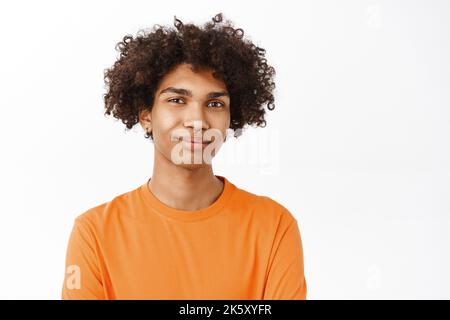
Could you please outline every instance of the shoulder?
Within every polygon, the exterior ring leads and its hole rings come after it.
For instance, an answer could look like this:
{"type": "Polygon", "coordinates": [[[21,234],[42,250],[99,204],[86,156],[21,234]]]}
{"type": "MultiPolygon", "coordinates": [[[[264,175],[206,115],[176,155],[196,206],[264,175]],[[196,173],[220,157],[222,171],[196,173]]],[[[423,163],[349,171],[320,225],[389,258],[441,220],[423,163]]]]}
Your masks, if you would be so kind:
{"type": "Polygon", "coordinates": [[[123,216],[132,214],[133,210],[129,209],[136,200],[138,188],[117,195],[113,197],[108,201],[103,202],[93,207],[91,207],[75,217],[75,224],[80,224],[87,228],[99,230],[111,221],[122,218],[123,216]]]}
{"type": "Polygon", "coordinates": [[[295,217],[286,206],[281,203],[273,198],[266,195],[258,194],[249,191],[241,188],[236,187],[233,199],[233,204],[237,207],[242,208],[246,211],[251,212],[257,212],[259,216],[263,217],[265,220],[275,222],[282,222],[288,224],[288,225],[296,221],[295,217]]]}

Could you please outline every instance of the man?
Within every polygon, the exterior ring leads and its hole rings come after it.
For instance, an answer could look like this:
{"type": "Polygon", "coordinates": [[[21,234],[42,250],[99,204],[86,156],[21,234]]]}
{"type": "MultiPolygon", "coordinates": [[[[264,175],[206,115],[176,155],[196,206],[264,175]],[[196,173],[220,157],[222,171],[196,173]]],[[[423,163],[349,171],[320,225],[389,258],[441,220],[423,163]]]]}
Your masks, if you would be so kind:
{"type": "Polygon", "coordinates": [[[242,39],[243,30],[221,25],[222,17],[220,13],[203,29],[191,24],[183,25],[180,20],[175,19],[176,32],[160,27],[148,35],[132,38],[127,35],[119,45],[121,56],[116,64],[104,74],[109,87],[105,98],[106,114],[111,113],[130,128],[139,122],[154,145],[153,175],[135,189],[88,210],[76,218],[69,241],[66,259],[66,272],[62,292],[62,299],[306,299],[302,244],[297,221],[285,207],[268,197],[251,193],[237,187],[226,178],[213,173],[211,161],[226,139],[228,128],[238,132],[246,124],[265,125],[263,104],[268,103],[269,110],[273,109],[272,80],[274,69],[266,64],[263,50],[242,39]]]}

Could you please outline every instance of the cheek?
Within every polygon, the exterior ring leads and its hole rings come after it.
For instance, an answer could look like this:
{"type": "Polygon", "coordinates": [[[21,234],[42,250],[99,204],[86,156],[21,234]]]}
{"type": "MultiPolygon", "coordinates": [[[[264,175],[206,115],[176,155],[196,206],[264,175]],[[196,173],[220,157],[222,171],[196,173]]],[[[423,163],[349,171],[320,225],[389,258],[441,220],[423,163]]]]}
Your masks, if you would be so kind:
{"type": "Polygon", "coordinates": [[[171,133],[175,127],[176,127],[177,123],[173,117],[169,115],[165,112],[161,112],[157,114],[159,115],[153,117],[153,135],[154,145],[156,149],[161,154],[168,159],[170,159],[171,153],[173,147],[176,143],[176,141],[171,141],[171,133]]]}
{"type": "Polygon", "coordinates": [[[178,116],[176,112],[171,112],[167,110],[161,109],[159,108],[154,114],[152,118],[153,120],[153,126],[155,129],[155,133],[158,135],[162,136],[162,135],[166,136],[168,132],[169,131],[175,127],[176,127],[179,122],[178,116]]]}
{"type": "MultiPolygon", "coordinates": [[[[212,113],[208,115],[208,122],[211,128],[216,129],[214,130],[219,130],[222,136],[221,138],[222,142],[227,134],[227,129],[229,128],[230,124],[230,113],[228,112],[210,112],[212,113]]],[[[212,136],[216,136],[218,132],[211,132],[210,135],[212,136]]]]}
{"type": "Polygon", "coordinates": [[[218,129],[222,131],[223,132],[224,131],[229,127],[230,123],[230,115],[229,111],[225,111],[227,112],[214,113],[210,114],[210,116],[208,120],[210,125],[210,127],[218,129]]]}

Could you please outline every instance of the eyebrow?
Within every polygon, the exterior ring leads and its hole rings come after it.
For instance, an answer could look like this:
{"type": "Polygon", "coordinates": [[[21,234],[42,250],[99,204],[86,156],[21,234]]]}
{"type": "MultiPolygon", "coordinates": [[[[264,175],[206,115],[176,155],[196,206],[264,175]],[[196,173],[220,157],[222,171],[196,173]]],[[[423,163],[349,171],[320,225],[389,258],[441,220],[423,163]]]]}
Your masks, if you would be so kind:
{"type": "MultiPolygon", "coordinates": [[[[164,89],[158,94],[160,95],[164,93],[171,92],[191,97],[193,96],[192,92],[189,90],[182,88],[169,87],[164,89]]],[[[229,96],[228,92],[224,91],[219,91],[221,92],[211,92],[207,94],[207,98],[212,99],[210,98],[215,98],[223,96],[229,96]]]]}

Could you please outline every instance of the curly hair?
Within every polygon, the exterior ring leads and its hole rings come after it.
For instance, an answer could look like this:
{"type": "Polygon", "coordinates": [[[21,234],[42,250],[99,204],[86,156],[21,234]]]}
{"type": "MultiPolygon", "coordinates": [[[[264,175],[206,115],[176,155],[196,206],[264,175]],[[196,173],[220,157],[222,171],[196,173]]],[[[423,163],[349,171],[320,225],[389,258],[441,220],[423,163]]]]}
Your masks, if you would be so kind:
{"type": "MultiPolygon", "coordinates": [[[[105,107],[105,116],[112,113],[114,117],[123,122],[128,130],[139,122],[139,114],[143,109],[151,110],[154,102],[154,95],[163,76],[181,63],[191,63],[194,72],[205,68],[212,69],[214,77],[224,82],[230,95],[230,128],[234,130],[234,137],[238,137],[245,125],[266,126],[264,104],[270,110],[275,109],[273,90],[275,86],[274,80],[275,69],[267,63],[265,56],[266,50],[257,46],[243,37],[245,32],[240,28],[234,28],[231,21],[222,19],[222,13],[218,13],[208,22],[204,24],[203,28],[190,23],[186,25],[174,16],[174,29],[156,24],[150,32],[140,29],[135,37],[127,34],[114,48],[121,53],[112,67],[104,70],[104,79],[107,92],[103,95],[105,107]]],[[[146,134],[146,139],[154,136],[146,134]]]]}

